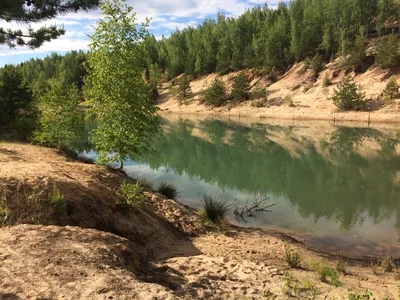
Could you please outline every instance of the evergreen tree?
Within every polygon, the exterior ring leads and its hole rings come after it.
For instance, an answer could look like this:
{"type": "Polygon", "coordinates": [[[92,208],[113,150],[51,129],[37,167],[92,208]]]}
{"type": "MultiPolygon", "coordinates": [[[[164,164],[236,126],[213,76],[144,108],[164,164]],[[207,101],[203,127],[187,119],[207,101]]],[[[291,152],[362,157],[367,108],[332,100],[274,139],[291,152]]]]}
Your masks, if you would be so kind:
{"type": "Polygon", "coordinates": [[[384,68],[392,67],[400,64],[400,41],[396,35],[392,34],[392,35],[382,37],[377,40],[376,51],[376,64],[381,67],[384,68]]]}
{"type": "MultiPolygon", "coordinates": [[[[44,20],[55,18],[60,15],[66,14],[70,12],[76,12],[80,10],[89,10],[98,6],[100,0],[4,0],[0,2],[0,19],[9,22],[16,22],[28,24],[33,23],[37,23],[44,20]]],[[[21,30],[15,30],[11,28],[6,28],[0,27],[0,44],[6,44],[11,47],[26,45],[31,48],[39,48],[43,43],[57,38],[66,33],[63,27],[58,28],[55,26],[43,26],[36,30],[29,28],[26,33],[21,30]]]]}
{"type": "Polygon", "coordinates": [[[220,106],[224,104],[226,101],[226,90],[224,84],[221,80],[217,79],[216,79],[209,88],[205,91],[204,96],[204,101],[208,104],[216,106],[220,106]]]}
{"type": "Polygon", "coordinates": [[[231,95],[232,98],[237,99],[241,99],[241,100],[250,98],[249,97],[249,89],[250,81],[248,77],[244,72],[240,72],[233,80],[231,95]]]}
{"type": "Polygon", "coordinates": [[[31,93],[29,89],[25,83],[20,69],[12,65],[6,65],[0,72],[0,126],[4,126],[16,120],[26,110],[32,101],[32,97],[31,93]]]}
{"type": "Polygon", "coordinates": [[[360,86],[353,82],[349,76],[346,76],[340,83],[337,89],[334,90],[334,94],[332,98],[335,105],[341,109],[346,110],[359,110],[365,108],[365,97],[361,90],[360,86]]]}

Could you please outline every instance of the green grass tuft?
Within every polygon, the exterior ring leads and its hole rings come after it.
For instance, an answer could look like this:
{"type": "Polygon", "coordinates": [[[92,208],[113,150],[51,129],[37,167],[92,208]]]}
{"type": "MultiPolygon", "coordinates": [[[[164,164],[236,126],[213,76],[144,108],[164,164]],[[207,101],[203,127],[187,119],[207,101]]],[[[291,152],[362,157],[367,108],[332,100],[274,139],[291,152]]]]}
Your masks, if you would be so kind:
{"type": "Polygon", "coordinates": [[[218,224],[222,222],[225,218],[230,208],[230,206],[224,198],[220,197],[219,198],[209,195],[204,194],[202,198],[203,210],[206,217],[213,223],[218,224]]]}
{"type": "Polygon", "coordinates": [[[291,268],[295,268],[299,267],[301,260],[300,254],[291,249],[287,246],[285,246],[285,260],[289,267],[291,268]]]}
{"type": "Polygon", "coordinates": [[[174,185],[170,183],[162,182],[158,188],[158,192],[163,195],[169,199],[176,200],[178,193],[177,189],[174,185]]]}

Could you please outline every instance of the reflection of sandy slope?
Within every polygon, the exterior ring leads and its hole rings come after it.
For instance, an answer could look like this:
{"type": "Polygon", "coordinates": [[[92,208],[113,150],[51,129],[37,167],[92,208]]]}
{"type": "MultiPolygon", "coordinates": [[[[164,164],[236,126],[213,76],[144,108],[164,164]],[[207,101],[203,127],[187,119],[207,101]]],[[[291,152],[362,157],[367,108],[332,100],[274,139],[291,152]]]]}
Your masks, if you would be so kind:
{"type": "MultiPolygon", "coordinates": [[[[164,114],[163,117],[167,119],[169,123],[164,127],[168,131],[170,126],[180,120],[184,120],[193,123],[192,135],[203,139],[212,142],[210,138],[202,129],[201,122],[205,120],[218,120],[232,122],[238,125],[248,126],[252,127],[258,124],[264,124],[276,126],[272,129],[268,128],[265,133],[266,138],[276,143],[286,150],[294,157],[299,157],[303,156],[309,152],[309,147],[312,146],[327,159],[332,159],[333,153],[329,151],[329,147],[332,135],[340,128],[327,121],[295,121],[272,119],[266,120],[251,118],[240,118],[210,117],[204,117],[204,115],[186,114],[164,114]]],[[[361,141],[353,147],[357,154],[365,158],[371,158],[379,156],[382,151],[382,147],[378,140],[374,137],[363,137],[361,141]]],[[[380,140],[391,139],[397,139],[398,128],[390,124],[380,124],[381,126],[371,128],[376,129],[380,140]]],[[[224,141],[228,145],[233,131],[227,130],[224,141]]],[[[347,123],[353,127],[365,128],[365,124],[347,123]]],[[[395,145],[395,151],[396,155],[400,154],[400,145],[395,145]]],[[[253,140],[250,134],[250,140],[253,140]]]]}

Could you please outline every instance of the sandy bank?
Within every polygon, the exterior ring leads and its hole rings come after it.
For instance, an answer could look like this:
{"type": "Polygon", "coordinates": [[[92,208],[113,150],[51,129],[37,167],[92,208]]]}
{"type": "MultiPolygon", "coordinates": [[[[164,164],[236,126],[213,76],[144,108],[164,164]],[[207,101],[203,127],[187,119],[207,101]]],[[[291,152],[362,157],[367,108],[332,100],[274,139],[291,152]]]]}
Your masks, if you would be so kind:
{"type": "MultiPolygon", "coordinates": [[[[188,113],[230,116],[248,116],[258,118],[297,120],[328,120],[334,122],[350,122],[355,121],[369,123],[396,123],[400,122],[400,99],[386,104],[382,99],[382,92],[391,76],[397,76],[398,71],[392,70],[384,70],[372,67],[364,73],[359,74],[349,73],[365,93],[368,104],[366,112],[340,112],[330,99],[334,90],[347,73],[339,69],[338,62],[334,62],[327,65],[315,81],[311,71],[304,71],[302,63],[296,64],[275,83],[270,82],[266,78],[255,75],[251,70],[247,72],[252,79],[251,86],[259,83],[266,87],[268,92],[268,100],[264,106],[259,108],[251,105],[254,100],[250,100],[215,108],[201,104],[201,98],[199,94],[211,84],[218,75],[214,74],[199,78],[191,82],[192,91],[196,96],[182,104],[171,94],[166,83],[160,95],[159,106],[162,111],[167,112],[188,113]],[[323,88],[322,83],[325,76],[329,77],[332,82],[330,86],[323,88]],[[294,107],[289,107],[284,100],[286,96],[292,96],[294,107]]],[[[233,73],[219,77],[224,81],[228,92],[231,87],[232,80],[238,73],[233,73]]]]}

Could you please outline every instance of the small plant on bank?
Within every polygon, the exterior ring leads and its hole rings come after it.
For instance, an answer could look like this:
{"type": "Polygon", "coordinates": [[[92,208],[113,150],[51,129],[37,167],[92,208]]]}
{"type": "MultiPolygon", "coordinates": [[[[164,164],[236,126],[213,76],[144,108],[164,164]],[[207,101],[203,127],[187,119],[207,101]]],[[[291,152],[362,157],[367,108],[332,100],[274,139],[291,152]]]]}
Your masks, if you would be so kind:
{"type": "Polygon", "coordinates": [[[373,294],[367,289],[364,294],[355,293],[351,293],[348,295],[348,299],[351,300],[367,300],[376,299],[371,297],[373,297],[373,294]]]}
{"type": "Polygon", "coordinates": [[[241,100],[243,99],[247,100],[249,97],[249,93],[250,81],[247,75],[243,71],[238,74],[233,80],[231,95],[232,98],[241,100]]]}
{"type": "Polygon", "coordinates": [[[257,99],[259,100],[255,100],[251,102],[251,106],[253,107],[262,108],[260,107],[265,107],[268,102],[268,100],[266,99],[257,99]]]}
{"type": "Polygon", "coordinates": [[[386,86],[383,92],[383,99],[388,102],[399,97],[400,95],[399,91],[400,87],[396,80],[397,79],[393,76],[392,76],[386,86]]]}
{"type": "Polygon", "coordinates": [[[298,268],[300,265],[301,259],[300,254],[295,251],[287,246],[285,246],[285,261],[291,269],[292,268],[298,268]]]}
{"type": "Polygon", "coordinates": [[[173,92],[176,96],[178,98],[179,104],[181,104],[192,94],[191,90],[189,77],[184,74],[179,80],[177,85],[174,87],[173,88],[173,92]]]}
{"type": "Polygon", "coordinates": [[[324,66],[323,60],[320,54],[316,54],[313,58],[311,62],[311,67],[314,73],[317,75],[323,70],[323,66],[324,66]]]}
{"type": "Polygon", "coordinates": [[[254,87],[252,91],[251,92],[251,98],[254,99],[266,99],[267,97],[267,92],[266,88],[265,88],[259,83],[257,83],[254,87]]]}
{"type": "Polygon", "coordinates": [[[290,107],[295,107],[292,97],[293,96],[287,95],[286,95],[284,99],[285,104],[289,106],[290,107]]]}
{"type": "Polygon", "coordinates": [[[339,277],[337,272],[335,269],[331,268],[324,264],[320,262],[315,262],[311,264],[311,268],[317,272],[319,276],[320,281],[326,283],[330,284],[336,287],[340,285],[339,277]]]}
{"type": "Polygon", "coordinates": [[[64,196],[60,190],[59,188],[58,190],[56,183],[53,183],[53,187],[52,191],[48,193],[48,196],[52,210],[57,213],[62,213],[66,212],[67,208],[67,206],[64,196]]]}
{"type": "Polygon", "coordinates": [[[338,257],[338,259],[336,265],[336,269],[339,273],[346,274],[346,262],[342,257],[338,257]]]}
{"type": "Polygon", "coordinates": [[[148,190],[152,190],[153,188],[152,184],[147,179],[143,178],[139,180],[138,179],[138,183],[142,186],[141,187],[148,190]]]}
{"type": "Polygon", "coordinates": [[[174,185],[170,183],[162,182],[158,188],[157,192],[163,195],[169,199],[176,200],[178,193],[177,189],[174,185]]]}
{"type": "Polygon", "coordinates": [[[381,263],[380,264],[383,271],[383,272],[388,273],[392,273],[395,268],[395,266],[391,258],[392,257],[384,257],[381,261],[381,263]]]}
{"type": "Polygon", "coordinates": [[[220,106],[224,104],[225,104],[226,100],[227,100],[225,87],[224,84],[221,80],[217,79],[216,79],[208,89],[204,92],[204,96],[203,98],[206,103],[215,106],[220,106]]]}
{"type": "Polygon", "coordinates": [[[202,208],[204,212],[205,217],[210,221],[215,224],[220,224],[225,219],[228,212],[230,208],[230,206],[224,198],[220,197],[219,198],[209,195],[205,194],[202,198],[202,208]]]}
{"type": "Polygon", "coordinates": [[[142,187],[138,181],[134,184],[126,183],[126,182],[122,184],[121,184],[120,188],[117,192],[117,195],[121,198],[117,203],[119,206],[130,211],[137,212],[146,199],[145,194],[144,196],[142,187]]]}
{"type": "Polygon", "coordinates": [[[360,86],[353,82],[349,76],[346,76],[340,83],[337,89],[334,90],[334,94],[332,98],[334,104],[341,109],[346,110],[360,110],[364,108],[366,104],[365,101],[365,97],[361,90],[360,86]]]}
{"type": "Polygon", "coordinates": [[[331,85],[331,80],[328,74],[325,74],[322,84],[322,87],[325,88],[331,85]]]}

